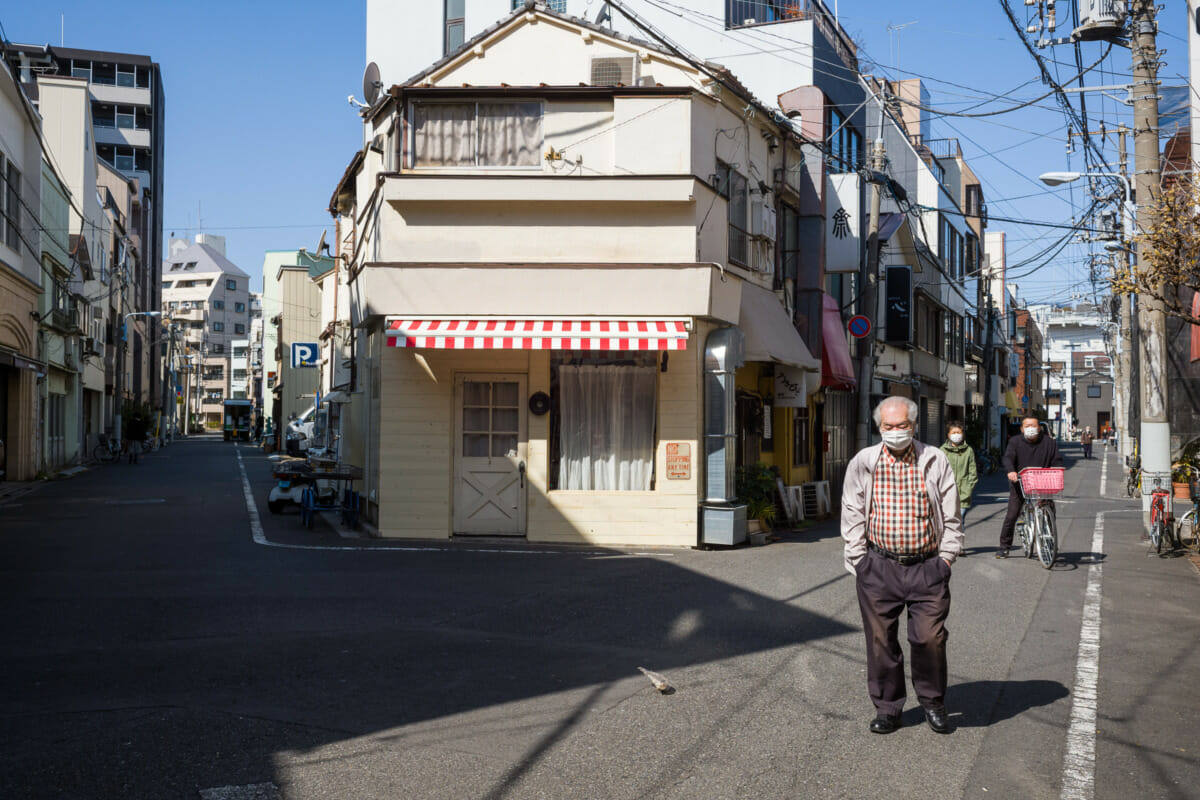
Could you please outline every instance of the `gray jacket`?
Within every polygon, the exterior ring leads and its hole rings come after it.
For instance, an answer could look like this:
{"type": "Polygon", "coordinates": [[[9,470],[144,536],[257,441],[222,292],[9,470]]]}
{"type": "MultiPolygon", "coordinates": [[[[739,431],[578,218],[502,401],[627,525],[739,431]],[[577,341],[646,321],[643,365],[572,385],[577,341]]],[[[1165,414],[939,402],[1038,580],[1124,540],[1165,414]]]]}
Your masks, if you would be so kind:
{"type": "MultiPolygon", "coordinates": [[[[930,502],[931,524],[939,545],[939,555],[951,564],[962,551],[964,542],[960,502],[953,471],[945,454],[939,448],[914,441],[918,466],[922,471],[930,502]]],[[[883,445],[879,444],[861,450],[852,459],[847,468],[842,491],[841,532],[844,542],[845,568],[853,574],[857,563],[867,552],[867,525],[873,493],[873,474],[882,454],[883,445]]]]}

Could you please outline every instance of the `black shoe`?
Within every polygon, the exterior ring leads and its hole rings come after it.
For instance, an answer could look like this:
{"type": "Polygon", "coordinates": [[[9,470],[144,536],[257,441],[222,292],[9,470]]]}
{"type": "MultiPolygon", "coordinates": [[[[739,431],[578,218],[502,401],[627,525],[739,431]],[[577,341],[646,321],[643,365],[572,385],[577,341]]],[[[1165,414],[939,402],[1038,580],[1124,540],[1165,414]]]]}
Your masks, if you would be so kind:
{"type": "Polygon", "coordinates": [[[903,725],[900,714],[892,715],[887,715],[881,714],[871,721],[869,728],[872,733],[883,734],[891,733],[899,729],[903,725]]]}
{"type": "Polygon", "coordinates": [[[937,733],[942,734],[950,733],[951,730],[947,713],[944,708],[939,710],[925,708],[925,713],[926,719],[931,729],[937,733]]]}
{"type": "Polygon", "coordinates": [[[1000,559],[1005,559],[1009,557],[1009,547],[1000,547],[995,554],[995,558],[1000,559]]]}

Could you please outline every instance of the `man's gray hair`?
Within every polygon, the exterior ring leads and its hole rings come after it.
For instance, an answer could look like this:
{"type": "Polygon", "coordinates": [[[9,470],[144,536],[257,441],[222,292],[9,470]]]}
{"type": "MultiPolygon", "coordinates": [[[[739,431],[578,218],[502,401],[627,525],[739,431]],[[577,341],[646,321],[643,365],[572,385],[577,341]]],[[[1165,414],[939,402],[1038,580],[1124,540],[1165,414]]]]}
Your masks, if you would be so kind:
{"type": "Polygon", "coordinates": [[[902,404],[906,410],[908,421],[915,426],[919,413],[919,409],[917,403],[908,398],[897,396],[889,396],[879,403],[874,410],[873,414],[873,418],[877,428],[881,427],[881,419],[884,408],[902,404]]]}

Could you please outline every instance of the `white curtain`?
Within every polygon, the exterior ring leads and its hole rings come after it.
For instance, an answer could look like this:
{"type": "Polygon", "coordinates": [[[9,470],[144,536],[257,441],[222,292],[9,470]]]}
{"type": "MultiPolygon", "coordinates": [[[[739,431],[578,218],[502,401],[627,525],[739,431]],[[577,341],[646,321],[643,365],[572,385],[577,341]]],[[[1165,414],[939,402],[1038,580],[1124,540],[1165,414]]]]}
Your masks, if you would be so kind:
{"type": "Polygon", "coordinates": [[[656,400],[656,372],[654,367],[603,365],[564,365],[559,367],[560,423],[560,465],[558,488],[568,490],[601,490],[650,491],[653,471],[656,400]]]}
{"type": "Polygon", "coordinates": [[[423,103],[415,106],[414,121],[414,145],[415,167],[437,166],[475,166],[474,151],[475,103],[423,103]]]}
{"type": "Polygon", "coordinates": [[[480,145],[479,162],[481,166],[539,166],[541,145],[541,105],[535,102],[514,102],[510,103],[480,103],[478,107],[478,125],[480,145]]]}

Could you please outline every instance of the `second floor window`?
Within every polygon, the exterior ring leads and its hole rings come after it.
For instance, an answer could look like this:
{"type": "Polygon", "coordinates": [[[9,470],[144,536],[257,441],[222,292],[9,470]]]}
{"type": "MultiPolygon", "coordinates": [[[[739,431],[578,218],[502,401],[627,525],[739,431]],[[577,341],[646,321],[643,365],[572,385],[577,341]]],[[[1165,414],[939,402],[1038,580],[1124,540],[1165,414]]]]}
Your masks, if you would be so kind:
{"type": "Polygon", "coordinates": [[[245,304],[240,302],[236,302],[234,306],[234,311],[239,313],[245,311],[245,304]]]}
{"type": "Polygon", "coordinates": [[[224,322],[212,322],[213,332],[224,332],[224,322]]]}
{"type": "Polygon", "coordinates": [[[828,117],[828,139],[830,168],[832,172],[851,172],[856,170],[861,163],[862,141],[861,135],[836,108],[830,107],[828,117]]]}
{"type": "Polygon", "coordinates": [[[236,334],[245,334],[245,324],[234,324],[234,330],[236,334]]]}
{"type": "Polygon", "coordinates": [[[212,308],[215,310],[224,310],[224,301],[220,300],[212,300],[212,308]]]}
{"type": "Polygon", "coordinates": [[[237,290],[237,283],[235,279],[227,279],[225,283],[227,290],[237,290]]]}
{"type": "Polygon", "coordinates": [[[444,56],[456,50],[465,42],[465,0],[444,0],[444,56]]]}
{"type": "Polygon", "coordinates": [[[535,101],[435,103],[416,103],[413,107],[413,167],[540,167],[542,136],[542,103],[535,101]]]}
{"type": "Polygon", "coordinates": [[[767,23],[782,22],[800,19],[803,13],[801,0],[726,0],[726,28],[730,28],[767,23]]]}
{"type": "Polygon", "coordinates": [[[748,261],[747,217],[748,211],[747,180],[729,164],[717,161],[717,171],[718,193],[727,200],[728,206],[729,241],[728,256],[730,261],[745,265],[748,261]]]}

